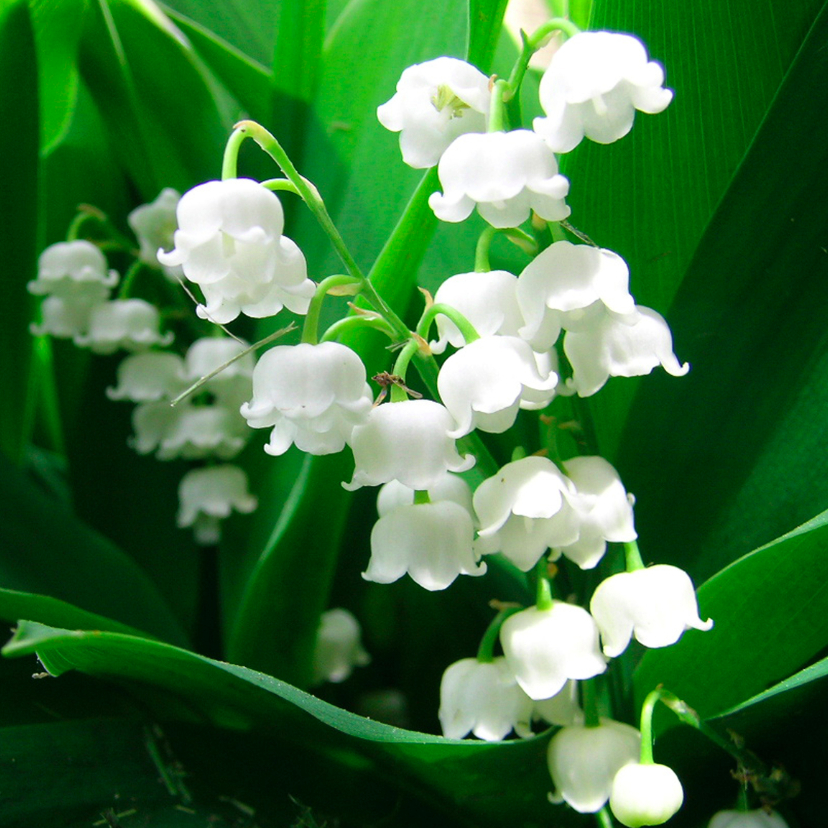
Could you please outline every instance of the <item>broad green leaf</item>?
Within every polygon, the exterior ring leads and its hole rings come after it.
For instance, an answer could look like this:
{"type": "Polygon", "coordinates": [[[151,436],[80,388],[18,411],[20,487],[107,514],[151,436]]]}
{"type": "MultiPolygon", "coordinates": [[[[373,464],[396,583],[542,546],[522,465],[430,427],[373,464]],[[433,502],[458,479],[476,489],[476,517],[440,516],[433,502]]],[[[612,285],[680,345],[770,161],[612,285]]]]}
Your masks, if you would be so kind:
{"type": "Polygon", "coordinates": [[[41,150],[47,153],[63,137],[70,124],[76,103],[78,90],[77,50],[86,8],[86,0],[33,0],[30,4],[37,51],[37,63],[39,78],[41,126],[41,150]]]}
{"type": "Polygon", "coordinates": [[[709,632],[687,631],[677,645],[667,648],[647,651],[635,673],[634,684],[638,702],[659,683],[682,698],[706,719],[745,702],[772,684],[786,678],[822,650],[828,641],[828,557],[824,554],[828,535],[828,513],[824,513],[798,529],[735,562],[700,587],[698,594],[701,616],[713,618],[716,626],[709,632]]]}
{"type": "Polygon", "coordinates": [[[39,163],[37,142],[38,128],[38,81],[34,39],[27,3],[5,0],[0,5],[0,109],[4,114],[4,127],[0,136],[0,153],[6,161],[0,181],[0,199],[4,205],[3,231],[0,235],[0,259],[3,263],[1,282],[3,299],[0,315],[0,374],[4,379],[3,393],[0,397],[0,451],[20,463],[31,426],[32,411],[29,407],[29,366],[31,358],[31,340],[28,329],[32,301],[25,284],[36,276],[39,163]]]}
{"type": "Polygon", "coordinates": [[[0,528],[0,581],[5,589],[34,593],[71,603],[85,611],[110,618],[176,643],[185,643],[186,637],[156,588],[138,566],[117,548],[69,514],[64,506],[41,492],[4,459],[0,456],[0,500],[3,504],[4,514],[0,528]]]}
{"type": "Polygon", "coordinates": [[[812,105],[828,69],[828,12],[822,11],[698,248],[669,315],[679,355],[694,366],[686,378],[659,376],[645,377],[622,441],[619,464],[629,489],[638,496],[637,524],[647,556],[691,567],[695,577],[705,578],[747,550],[768,541],[824,509],[828,503],[828,480],[813,459],[823,453],[825,416],[828,410],[828,339],[820,310],[828,301],[828,257],[825,228],[828,224],[828,153],[821,137],[828,128],[827,110],[812,105]],[[779,146],[787,147],[787,162],[778,163],[779,146]]]}
{"type": "MultiPolygon", "coordinates": [[[[680,0],[656,0],[647,4],[615,0],[594,0],[591,28],[633,33],[646,44],[650,57],[666,67],[666,85],[675,91],[675,98],[666,111],[654,117],[638,113],[632,133],[608,147],[585,141],[561,162],[572,183],[568,202],[572,208],[571,222],[600,245],[620,253],[630,265],[632,293],[639,303],[667,313],[704,234],[734,241],[765,233],[764,221],[780,215],[774,205],[758,225],[740,222],[737,228],[707,229],[812,22],[823,4],[820,0],[798,0],[781,8],[772,0],[738,0],[714,4],[687,3],[680,0]]],[[[614,458],[637,381],[615,380],[591,401],[597,416],[604,455],[614,458]]],[[[675,349],[680,358],[698,365],[684,331],[675,331],[675,349]]],[[[774,163],[755,180],[757,186],[769,185],[765,172],[783,175],[783,190],[789,186],[785,164],[774,163]]],[[[731,283],[731,270],[717,262],[706,274],[722,285],[731,283]]],[[[792,135],[806,135],[793,121],[777,148],[788,145],[792,135]]],[[[710,325],[698,317],[695,331],[705,337],[710,325]]]]}
{"type": "Polygon", "coordinates": [[[500,36],[502,20],[506,10],[507,0],[468,0],[468,38],[465,58],[471,63],[484,70],[491,65],[500,36]]]}
{"type": "MultiPolygon", "coordinates": [[[[545,760],[546,738],[500,743],[460,742],[392,727],[347,712],[262,673],[210,659],[164,644],[113,633],[72,632],[23,621],[3,651],[9,657],[36,653],[48,671],[56,676],[74,668],[90,675],[113,679],[125,684],[163,718],[207,720],[224,727],[247,729],[256,725],[277,728],[281,737],[315,743],[318,749],[334,752],[347,762],[348,755],[361,754],[381,767],[401,787],[415,786],[439,806],[463,809],[467,817],[492,826],[506,819],[518,824],[530,819],[548,818],[550,807],[545,795],[549,783],[545,760]]],[[[562,825],[570,822],[561,811],[562,825]]]]}

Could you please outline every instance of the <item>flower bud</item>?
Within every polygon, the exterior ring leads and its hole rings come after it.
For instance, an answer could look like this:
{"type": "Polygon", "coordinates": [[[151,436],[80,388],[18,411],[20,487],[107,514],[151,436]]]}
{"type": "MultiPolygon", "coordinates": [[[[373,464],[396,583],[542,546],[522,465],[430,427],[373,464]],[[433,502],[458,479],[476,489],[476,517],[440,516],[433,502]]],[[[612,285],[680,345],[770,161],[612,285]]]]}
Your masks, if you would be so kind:
{"type": "Polygon", "coordinates": [[[610,808],[615,817],[628,828],[637,828],[660,825],[672,817],[682,805],[684,796],[682,786],[675,772],[667,766],[659,764],[630,764],[621,768],[615,776],[610,797],[610,808]]]}

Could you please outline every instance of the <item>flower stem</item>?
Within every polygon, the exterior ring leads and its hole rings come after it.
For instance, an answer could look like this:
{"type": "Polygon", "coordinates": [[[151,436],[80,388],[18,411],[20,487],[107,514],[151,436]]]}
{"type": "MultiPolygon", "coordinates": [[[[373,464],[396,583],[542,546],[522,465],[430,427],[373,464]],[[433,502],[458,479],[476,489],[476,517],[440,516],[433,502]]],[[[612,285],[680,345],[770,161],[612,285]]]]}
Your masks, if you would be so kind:
{"type": "Polygon", "coordinates": [[[547,561],[544,554],[539,560],[535,569],[536,581],[536,608],[540,610],[549,610],[553,607],[554,601],[550,583],[546,574],[547,568],[547,561]]]}
{"type": "Polygon", "coordinates": [[[632,572],[646,568],[638,547],[637,541],[633,540],[623,544],[625,552],[626,564],[626,572],[632,572]]]}
{"type": "Polygon", "coordinates": [[[431,503],[431,499],[429,494],[427,490],[415,490],[413,503],[416,505],[422,505],[431,503]]]}
{"type": "Polygon", "coordinates": [[[431,324],[439,313],[449,318],[457,326],[467,345],[480,338],[475,328],[463,314],[451,306],[441,303],[437,303],[429,306],[423,314],[417,326],[416,332],[422,339],[427,340],[431,324]]]}
{"type": "Polygon", "coordinates": [[[332,324],[320,338],[319,342],[335,341],[348,332],[360,328],[373,328],[385,334],[392,340],[397,340],[397,335],[385,319],[377,314],[369,312],[345,317],[332,324]]]}
{"type": "Polygon", "coordinates": [[[647,695],[642,706],[640,722],[641,744],[640,763],[643,765],[653,764],[653,741],[652,720],[654,708],[657,703],[661,698],[661,688],[657,688],[647,695]]]}
{"type": "Polygon", "coordinates": [[[477,661],[484,663],[491,663],[494,659],[494,648],[499,636],[502,625],[506,619],[517,612],[521,611],[521,607],[509,607],[500,611],[490,623],[483,636],[480,643],[477,654],[477,661]]]}
{"type": "Polygon", "coordinates": [[[504,131],[506,127],[505,95],[508,90],[508,83],[501,79],[494,82],[492,86],[489,117],[487,128],[487,133],[504,131]]]}
{"type": "MultiPolygon", "coordinates": [[[[395,362],[392,373],[396,376],[401,378],[404,383],[408,366],[413,356],[420,349],[420,341],[416,338],[412,337],[405,345],[398,356],[395,362]]],[[[398,402],[405,401],[409,398],[406,392],[398,383],[391,386],[390,397],[392,402],[398,402]]]]}
{"type": "Polygon", "coordinates": [[[595,814],[597,822],[600,828],[615,828],[615,823],[607,806],[605,805],[595,814]]]}
{"type": "Polygon", "coordinates": [[[481,233],[476,246],[474,271],[477,272],[490,272],[491,268],[489,254],[491,243],[498,229],[488,225],[481,233]]]}
{"type": "Polygon", "coordinates": [[[596,681],[593,679],[580,682],[584,715],[584,723],[586,727],[592,728],[600,726],[600,719],[598,707],[597,686],[596,681]]]}
{"type": "Polygon", "coordinates": [[[244,132],[235,128],[228,140],[224,150],[221,176],[222,180],[232,179],[237,177],[237,169],[238,155],[241,145],[247,136],[244,132]]]}
{"type": "Polygon", "coordinates": [[[261,182],[262,186],[272,191],[286,191],[294,194],[299,195],[298,189],[296,187],[290,180],[286,179],[277,178],[275,179],[269,179],[261,182]]]}
{"type": "Polygon", "coordinates": [[[323,302],[327,294],[334,289],[353,286],[358,290],[362,282],[354,277],[344,274],[336,274],[328,277],[319,283],[309,305],[303,328],[301,342],[312,344],[318,344],[318,324],[323,302]]]}

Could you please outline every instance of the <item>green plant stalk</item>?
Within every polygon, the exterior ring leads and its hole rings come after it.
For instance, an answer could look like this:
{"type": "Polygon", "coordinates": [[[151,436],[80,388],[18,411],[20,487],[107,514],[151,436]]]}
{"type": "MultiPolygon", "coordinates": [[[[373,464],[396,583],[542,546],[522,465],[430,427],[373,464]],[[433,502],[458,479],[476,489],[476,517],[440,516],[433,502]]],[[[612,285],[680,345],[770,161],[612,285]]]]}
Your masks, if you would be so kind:
{"type": "Polygon", "coordinates": [[[301,342],[311,344],[318,344],[318,324],[323,302],[328,293],[335,288],[353,286],[357,287],[361,286],[361,281],[345,274],[336,274],[326,278],[319,283],[309,305],[303,326],[301,342]]]}
{"type": "Polygon", "coordinates": [[[429,306],[423,314],[417,326],[416,333],[424,340],[428,339],[430,328],[437,315],[442,314],[454,323],[463,337],[466,345],[480,338],[479,334],[469,320],[452,306],[440,302],[429,306]]]}
{"type": "Polygon", "coordinates": [[[581,681],[582,701],[584,712],[584,723],[587,728],[594,728],[600,726],[600,720],[598,704],[597,688],[596,679],[581,681]]]}
{"type": "Polygon", "coordinates": [[[536,51],[544,45],[546,40],[554,33],[560,31],[567,39],[581,32],[575,24],[568,20],[558,17],[550,20],[543,24],[530,36],[521,30],[522,48],[514,67],[507,82],[508,92],[505,98],[506,102],[517,96],[532,56],[536,51]]]}
{"type": "Polygon", "coordinates": [[[521,607],[509,607],[500,611],[490,623],[487,628],[481,640],[477,654],[477,660],[482,663],[491,663],[494,659],[494,648],[499,636],[502,626],[506,619],[517,612],[521,611],[521,607]]]}
{"type": "Polygon", "coordinates": [[[474,272],[487,272],[491,271],[490,256],[490,248],[493,239],[498,230],[491,226],[487,226],[481,233],[476,246],[474,272]]]}
{"type": "Polygon", "coordinates": [[[645,565],[642,559],[638,545],[636,540],[623,543],[625,553],[626,567],[626,572],[632,572],[644,569],[645,565]]]}

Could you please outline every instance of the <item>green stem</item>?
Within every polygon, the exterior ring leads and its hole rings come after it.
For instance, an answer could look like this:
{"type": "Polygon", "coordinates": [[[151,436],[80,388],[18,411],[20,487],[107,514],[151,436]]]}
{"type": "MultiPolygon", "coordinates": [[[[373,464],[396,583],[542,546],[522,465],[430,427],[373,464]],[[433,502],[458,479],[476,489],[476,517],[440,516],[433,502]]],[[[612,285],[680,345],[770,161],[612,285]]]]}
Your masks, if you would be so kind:
{"type": "Polygon", "coordinates": [[[661,688],[657,688],[646,697],[641,710],[640,725],[641,741],[640,764],[645,765],[654,764],[653,755],[653,738],[652,721],[654,708],[661,697],[661,688]]]}
{"type": "Polygon", "coordinates": [[[262,186],[272,191],[286,191],[294,194],[299,195],[298,189],[296,187],[290,180],[286,179],[277,178],[275,179],[269,179],[261,182],[262,186]]]}
{"type": "Polygon", "coordinates": [[[487,128],[488,133],[505,131],[506,124],[505,96],[509,88],[507,82],[501,79],[496,81],[492,86],[489,117],[487,128]]]}
{"type": "Polygon", "coordinates": [[[140,259],[133,262],[127,271],[118,289],[117,296],[118,299],[125,299],[129,297],[138,276],[146,264],[140,259]]]}
{"type": "Polygon", "coordinates": [[[239,150],[243,142],[247,136],[239,130],[235,129],[228,140],[224,150],[221,176],[222,180],[233,179],[237,177],[237,163],[239,150]]]}
{"type": "Polygon", "coordinates": [[[318,324],[323,302],[327,294],[333,289],[346,286],[361,287],[362,281],[346,274],[337,274],[328,277],[319,283],[309,305],[303,326],[301,342],[311,344],[318,344],[318,324]]]}
{"type": "MultiPolygon", "coordinates": [[[[396,359],[392,372],[395,376],[400,377],[404,384],[408,367],[411,360],[415,353],[419,350],[420,344],[417,339],[411,337],[405,345],[396,359]]],[[[399,402],[408,400],[408,396],[405,390],[399,384],[395,384],[391,386],[390,397],[392,402],[399,402]]]]}
{"type": "Polygon", "coordinates": [[[535,568],[536,582],[536,607],[538,610],[545,611],[552,609],[554,602],[550,583],[546,574],[547,570],[547,562],[546,555],[542,555],[535,568]]]}
{"type": "Polygon", "coordinates": [[[624,542],[624,546],[626,562],[626,572],[632,572],[637,571],[645,568],[638,546],[637,541],[634,540],[629,542],[624,542]]]}
{"type": "Polygon", "coordinates": [[[605,804],[595,815],[598,825],[602,828],[615,828],[615,824],[608,807],[605,804]]]}
{"type": "Polygon", "coordinates": [[[489,254],[492,241],[499,229],[489,226],[480,234],[476,247],[474,271],[479,272],[487,272],[491,271],[489,254]]]}
{"type": "Polygon", "coordinates": [[[423,314],[417,326],[416,332],[422,339],[427,340],[431,325],[438,314],[444,315],[454,323],[463,337],[467,345],[481,337],[469,320],[461,313],[450,305],[437,303],[429,306],[423,314]]]}
{"type": "Polygon", "coordinates": [[[490,623],[483,636],[480,643],[477,654],[477,660],[482,663],[491,663],[494,659],[494,648],[499,636],[502,625],[506,619],[517,612],[521,611],[521,607],[510,607],[500,611],[490,623]]]}
{"type": "Polygon", "coordinates": [[[600,719],[598,706],[597,687],[595,679],[580,682],[584,715],[584,723],[586,727],[592,728],[600,726],[600,719]]]}
{"type": "Polygon", "coordinates": [[[431,499],[429,494],[427,490],[415,490],[414,495],[414,499],[413,503],[417,505],[431,504],[431,499]]]}
{"type": "Polygon", "coordinates": [[[373,328],[383,333],[393,340],[397,341],[397,334],[384,318],[371,312],[346,317],[335,322],[328,328],[320,339],[320,342],[335,341],[350,331],[361,328],[373,328]]]}

